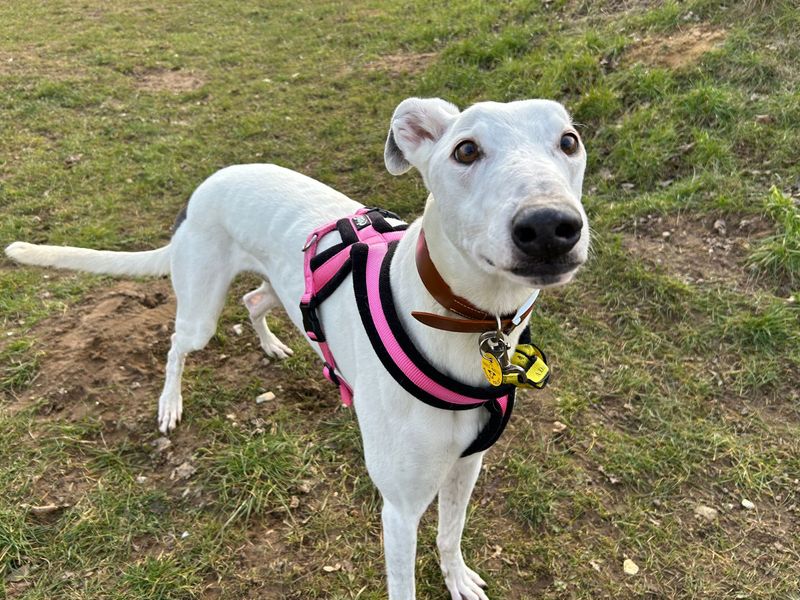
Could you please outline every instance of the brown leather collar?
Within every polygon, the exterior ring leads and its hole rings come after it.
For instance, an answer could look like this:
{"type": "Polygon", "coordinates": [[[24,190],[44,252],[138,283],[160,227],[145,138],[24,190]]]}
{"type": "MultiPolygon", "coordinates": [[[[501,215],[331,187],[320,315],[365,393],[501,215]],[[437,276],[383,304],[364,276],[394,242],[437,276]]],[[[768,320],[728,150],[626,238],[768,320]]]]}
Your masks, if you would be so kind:
{"type": "MultiPolygon", "coordinates": [[[[497,328],[497,320],[495,316],[480,309],[464,298],[454,294],[449,286],[444,280],[431,260],[424,234],[424,230],[420,229],[416,253],[416,265],[422,281],[429,293],[445,308],[463,318],[444,316],[426,312],[412,311],[412,316],[423,324],[438,329],[455,332],[468,333],[483,333],[497,328]]],[[[502,316],[500,321],[501,329],[508,334],[516,325],[512,322],[513,314],[502,316]]],[[[532,311],[532,306],[520,317],[520,322],[532,311]]]]}

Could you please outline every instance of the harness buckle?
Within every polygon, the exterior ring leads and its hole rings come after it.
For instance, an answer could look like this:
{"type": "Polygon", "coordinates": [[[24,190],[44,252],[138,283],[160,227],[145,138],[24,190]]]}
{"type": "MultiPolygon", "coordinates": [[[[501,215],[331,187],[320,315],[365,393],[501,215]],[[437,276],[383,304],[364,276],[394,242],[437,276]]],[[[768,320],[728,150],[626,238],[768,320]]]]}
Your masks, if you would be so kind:
{"type": "Polygon", "coordinates": [[[315,306],[313,306],[309,303],[301,303],[300,307],[304,328],[308,336],[313,340],[317,342],[325,342],[325,338],[319,318],[315,306]]]}
{"type": "Polygon", "coordinates": [[[323,362],[323,374],[325,378],[335,385],[340,386],[342,385],[338,377],[335,373],[334,367],[328,362],[323,362]]]}

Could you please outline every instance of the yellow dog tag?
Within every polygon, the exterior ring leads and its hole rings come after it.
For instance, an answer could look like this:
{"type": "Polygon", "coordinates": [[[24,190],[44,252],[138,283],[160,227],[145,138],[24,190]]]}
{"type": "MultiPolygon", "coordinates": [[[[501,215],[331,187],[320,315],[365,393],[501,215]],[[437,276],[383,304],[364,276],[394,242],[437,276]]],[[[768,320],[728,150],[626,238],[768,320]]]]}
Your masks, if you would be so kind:
{"type": "Polygon", "coordinates": [[[498,358],[492,354],[487,352],[483,352],[481,363],[482,369],[487,380],[491,385],[496,387],[501,385],[503,382],[503,371],[498,358]]]}

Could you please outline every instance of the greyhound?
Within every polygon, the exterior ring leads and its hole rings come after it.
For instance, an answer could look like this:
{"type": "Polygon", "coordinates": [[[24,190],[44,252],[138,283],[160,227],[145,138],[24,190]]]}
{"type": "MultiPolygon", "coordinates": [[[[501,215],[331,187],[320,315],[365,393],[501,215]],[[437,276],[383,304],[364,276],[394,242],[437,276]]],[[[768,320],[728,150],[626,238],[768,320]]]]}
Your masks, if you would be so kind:
{"type": "MultiPolygon", "coordinates": [[[[438,370],[470,386],[485,385],[476,333],[453,333],[432,328],[410,317],[413,309],[451,317],[422,282],[415,263],[415,250],[423,229],[431,260],[453,292],[494,316],[516,311],[535,290],[568,283],[587,259],[590,227],[580,199],[587,154],[564,106],[550,100],[528,100],[505,103],[481,102],[462,111],[440,98],[402,100],[393,114],[384,153],[387,170],[396,176],[416,167],[429,193],[422,217],[414,221],[396,246],[390,273],[392,294],[399,319],[419,352],[438,370]]],[[[204,181],[191,196],[184,218],[167,246],[146,252],[115,252],[14,242],[5,249],[8,256],[21,263],[124,276],[170,275],[177,299],[177,312],[158,409],[158,426],[165,434],[175,427],[182,417],[181,376],[186,354],[204,347],[213,336],[232,278],[245,270],[262,276],[261,286],[242,297],[265,353],[284,358],[293,352],[269,330],[264,316],[272,308],[282,304],[293,323],[304,331],[298,301],[304,290],[303,252],[310,231],[362,209],[362,205],[310,177],[274,165],[248,164],[223,168],[204,181]]],[[[487,422],[486,410],[442,410],[417,400],[390,377],[374,353],[360,320],[354,296],[341,285],[318,310],[340,373],[353,389],[353,404],[362,436],[366,467],[383,500],[382,518],[389,599],[415,599],[415,560],[419,519],[438,493],[439,518],[437,544],[446,585],[454,600],[487,600],[484,580],[466,565],[460,548],[468,501],[481,468],[483,451],[465,457],[461,454],[487,422]]],[[[508,344],[513,348],[529,319],[508,334],[508,344]]],[[[335,233],[321,242],[321,250],[336,243],[335,233]]]]}

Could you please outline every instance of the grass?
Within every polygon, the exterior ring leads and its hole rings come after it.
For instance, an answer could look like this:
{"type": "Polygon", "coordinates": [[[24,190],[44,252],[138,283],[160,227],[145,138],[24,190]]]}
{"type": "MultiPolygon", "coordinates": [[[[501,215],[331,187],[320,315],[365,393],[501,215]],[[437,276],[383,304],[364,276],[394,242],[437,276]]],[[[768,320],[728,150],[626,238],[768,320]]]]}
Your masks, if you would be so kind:
{"type": "MultiPolygon", "coordinates": [[[[171,221],[196,185],[216,169],[237,162],[270,161],[303,171],[368,204],[379,204],[410,218],[420,213],[425,192],[419,177],[389,178],[381,160],[388,118],[405,96],[442,96],[463,107],[477,100],[551,97],[566,103],[590,151],[584,199],[594,231],[592,260],[575,285],[543,295],[534,318],[534,338],[552,360],[554,376],[547,393],[523,394],[507,434],[489,454],[473,500],[464,548],[468,562],[491,582],[490,598],[794,598],[800,588],[797,489],[800,470],[800,310],[798,304],[800,61],[800,15],[790,2],[506,2],[274,2],[266,7],[220,2],[10,2],[0,8],[0,105],[6,126],[0,144],[0,238],[134,250],[166,243],[171,221]],[[698,505],[718,510],[712,522],[694,514],[698,505]],[[641,568],[635,577],[621,571],[627,557],[641,568]],[[726,237],[713,230],[717,219],[727,223],[726,237]],[[712,33],[703,52],[688,52],[712,33]]],[[[16,267],[0,262],[0,455],[0,597],[40,600],[55,598],[383,598],[379,502],[361,461],[357,426],[351,413],[339,409],[335,389],[319,378],[316,358],[278,314],[269,324],[299,352],[288,361],[266,365],[253,335],[230,332],[247,317],[232,298],[209,348],[188,360],[184,394],[189,413],[167,448],[160,448],[152,419],[168,332],[153,324],[160,309],[135,300],[106,315],[99,308],[122,289],[115,280],[16,267]],[[137,322],[124,339],[114,340],[115,326],[137,322]],[[269,389],[277,400],[257,406],[252,399],[269,389]]],[[[446,598],[435,555],[435,514],[428,514],[420,527],[418,597],[446,598]]],[[[134,293],[170,293],[165,282],[133,282],[134,293]]],[[[239,296],[254,282],[244,277],[234,285],[239,296]]]]}
{"type": "Polygon", "coordinates": [[[765,210],[769,217],[775,221],[779,229],[778,233],[763,240],[753,250],[749,258],[749,265],[756,271],[776,279],[785,281],[791,289],[795,289],[800,283],[800,228],[800,210],[792,198],[784,195],[778,188],[773,186],[764,205],[765,210]]]}

